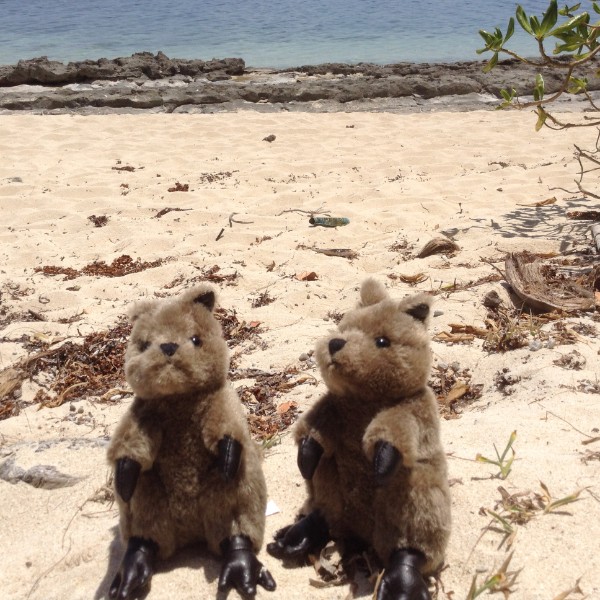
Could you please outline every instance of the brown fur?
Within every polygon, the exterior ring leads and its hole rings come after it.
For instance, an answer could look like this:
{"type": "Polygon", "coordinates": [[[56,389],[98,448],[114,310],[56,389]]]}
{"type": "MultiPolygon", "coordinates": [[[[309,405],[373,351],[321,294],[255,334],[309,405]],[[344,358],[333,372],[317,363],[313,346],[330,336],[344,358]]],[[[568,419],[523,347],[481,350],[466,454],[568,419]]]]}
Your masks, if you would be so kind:
{"type": "Polygon", "coordinates": [[[305,511],[319,510],[329,525],[333,538],[358,537],[372,545],[385,565],[392,551],[398,548],[411,548],[423,552],[427,560],[422,572],[430,573],[441,567],[450,531],[450,502],[445,455],[440,442],[438,409],[434,395],[427,385],[431,362],[427,324],[406,312],[419,305],[431,306],[431,297],[423,294],[396,301],[390,298],[382,285],[369,278],[361,288],[361,305],[346,314],[339,324],[338,331],[317,343],[316,351],[317,361],[329,390],[298,422],[295,432],[296,441],[310,435],[320,443],[324,451],[312,479],[307,482],[308,496],[305,511]],[[375,487],[372,463],[375,444],[379,440],[387,441],[400,451],[402,462],[384,485],[375,487]],[[334,338],[345,339],[345,345],[331,356],[328,343],[334,338]],[[374,341],[383,335],[392,342],[388,348],[378,348],[374,341]]]}
{"type": "Polygon", "coordinates": [[[133,327],[125,358],[126,377],[135,394],[135,399],[114,433],[108,452],[110,464],[126,456],[143,465],[131,502],[124,503],[118,494],[121,533],[125,540],[134,536],[151,539],[158,544],[160,557],[167,558],[178,548],[192,542],[205,541],[213,552],[220,553],[219,545],[226,538],[240,534],[250,537],[256,552],[260,549],[263,539],[265,519],[266,491],[259,447],[251,440],[239,399],[227,380],[229,361],[228,350],[219,324],[208,307],[193,300],[213,289],[208,286],[199,286],[175,300],[136,303],[131,312],[133,327]],[[227,434],[242,444],[242,456],[239,470],[233,481],[225,482],[216,469],[217,442],[227,434]],[[178,343],[177,351],[170,359],[158,347],[165,343],[178,343]],[[203,342],[196,347],[190,340],[197,335],[203,342]]]}

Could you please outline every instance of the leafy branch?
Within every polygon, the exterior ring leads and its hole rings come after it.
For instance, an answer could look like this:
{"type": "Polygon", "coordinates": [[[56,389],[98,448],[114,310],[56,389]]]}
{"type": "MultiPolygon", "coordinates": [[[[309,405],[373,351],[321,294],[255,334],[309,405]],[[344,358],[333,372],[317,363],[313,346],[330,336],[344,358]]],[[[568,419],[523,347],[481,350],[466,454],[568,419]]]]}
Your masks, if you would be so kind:
{"type": "MultiPolygon", "coordinates": [[[[600,51],[600,20],[595,20],[600,13],[600,2],[590,1],[591,11],[580,11],[581,3],[559,9],[557,0],[550,0],[547,10],[540,16],[528,15],[520,4],[517,8],[515,16],[510,18],[505,34],[498,26],[493,32],[479,30],[486,46],[476,51],[480,54],[492,51],[492,56],[484,66],[484,72],[490,72],[498,63],[500,55],[506,55],[523,63],[537,67],[541,71],[536,74],[531,100],[521,102],[515,89],[501,89],[502,102],[497,108],[534,108],[537,115],[536,132],[545,126],[557,130],[578,127],[600,126],[600,116],[584,115],[583,120],[566,121],[552,113],[546,108],[564,94],[583,95],[594,113],[600,113],[600,107],[589,92],[589,81],[586,73],[594,77],[600,76],[597,64],[600,51]],[[507,44],[514,34],[516,24],[537,42],[539,58],[526,58],[508,48],[507,44]],[[560,73],[558,88],[547,95],[543,72],[560,73]],[[553,43],[555,48],[548,51],[553,43]]],[[[579,191],[589,197],[600,199],[600,195],[584,188],[582,182],[585,175],[600,170],[600,134],[596,141],[595,149],[587,151],[575,146],[575,156],[579,165],[579,179],[575,181],[579,191]]]]}
{"type": "MultiPolygon", "coordinates": [[[[574,127],[600,125],[600,117],[581,123],[564,123],[546,111],[545,105],[552,103],[565,93],[574,94],[583,94],[595,110],[599,110],[588,91],[588,77],[576,76],[575,71],[584,66],[594,69],[594,59],[600,51],[600,20],[592,23],[590,13],[586,11],[574,14],[580,8],[581,3],[559,9],[557,0],[551,0],[547,9],[541,16],[527,15],[522,6],[517,7],[515,17],[510,18],[505,34],[497,26],[493,32],[482,30],[478,31],[485,43],[485,47],[477,50],[478,54],[489,52],[493,53],[484,68],[484,72],[489,72],[498,64],[499,56],[503,54],[538,68],[563,72],[561,86],[550,96],[546,97],[545,83],[542,73],[537,74],[533,90],[533,101],[520,102],[516,90],[501,90],[503,101],[500,107],[535,108],[538,116],[536,131],[546,124],[557,129],[574,127]],[[506,47],[507,42],[512,38],[515,30],[515,18],[518,26],[537,41],[539,58],[533,59],[524,57],[506,47]],[[551,42],[555,43],[553,51],[549,54],[548,47],[551,42]]],[[[593,12],[600,16],[600,5],[596,2],[591,2],[593,12]]]]}

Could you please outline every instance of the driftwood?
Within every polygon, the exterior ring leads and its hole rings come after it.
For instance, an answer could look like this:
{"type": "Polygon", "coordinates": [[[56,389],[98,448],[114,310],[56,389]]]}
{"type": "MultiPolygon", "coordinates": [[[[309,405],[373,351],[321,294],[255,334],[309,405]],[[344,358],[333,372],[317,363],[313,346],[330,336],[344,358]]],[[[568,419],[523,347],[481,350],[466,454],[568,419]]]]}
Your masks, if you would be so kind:
{"type": "Polygon", "coordinates": [[[595,306],[595,300],[593,290],[589,290],[562,277],[553,275],[552,270],[547,267],[536,256],[526,252],[510,254],[505,263],[505,271],[506,279],[515,293],[526,305],[539,312],[549,312],[558,310],[567,312],[593,310],[595,306]]]}

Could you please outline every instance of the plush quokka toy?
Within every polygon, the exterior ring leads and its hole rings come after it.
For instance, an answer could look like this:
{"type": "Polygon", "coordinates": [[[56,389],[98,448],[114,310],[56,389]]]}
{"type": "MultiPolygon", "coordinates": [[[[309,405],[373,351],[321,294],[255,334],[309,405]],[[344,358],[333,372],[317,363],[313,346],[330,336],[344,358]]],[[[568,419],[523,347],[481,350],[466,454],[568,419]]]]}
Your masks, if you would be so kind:
{"type": "Polygon", "coordinates": [[[432,299],[424,293],[398,301],[391,299],[382,285],[369,278],[362,285],[360,306],[345,314],[338,327],[339,331],[317,343],[316,357],[328,391],[298,422],[295,432],[298,449],[298,466],[307,483],[308,497],[302,516],[293,524],[276,533],[274,542],[268,545],[268,552],[281,559],[301,558],[320,549],[331,539],[363,544],[374,548],[384,567],[376,593],[377,600],[428,600],[430,596],[424,577],[441,568],[450,531],[450,500],[445,455],[440,442],[437,401],[427,384],[431,363],[427,326],[432,299]]]}
{"type": "Polygon", "coordinates": [[[257,583],[270,590],[275,588],[275,581],[255,556],[263,542],[265,520],[266,490],[259,449],[251,439],[238,397],[228,382],[229,355],[220,325],[214,316],[215,294],[211,286],[200,286],[171,301],[142,301],[134,305],[130,315],[133,327],[125,358],[126,377],[135,394],[134,401],[115,431],[107,455],[115,470],[114,481],[120,512],[120,526],[127,548],[119,570],[110,587],[110,598],[123,600],[131,597],[150,582],[156,558],[168,558],[177,548],[196,542],[206,542],[211,551],[223,557],[218,591],[234,588],[242,595],[254,595],[257,583]]]}

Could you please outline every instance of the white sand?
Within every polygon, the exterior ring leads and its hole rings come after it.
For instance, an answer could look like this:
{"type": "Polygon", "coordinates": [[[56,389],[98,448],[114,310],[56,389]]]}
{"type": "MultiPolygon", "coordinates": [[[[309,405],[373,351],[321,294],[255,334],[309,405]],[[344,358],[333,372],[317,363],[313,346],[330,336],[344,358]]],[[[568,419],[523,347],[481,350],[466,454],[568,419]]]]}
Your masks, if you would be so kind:
{"type": "MultiPolygon", "coordinates": [[[[268,115],[246,112],[222,115],[2,116],[0,121],[1,309],[6,314],[40,312],[46,321],[13,320],[2,329],[0,368],[9,367],[28,354],[22,342],[33,335],[46,341],[73,339],[114,326],[132,300],[181,291],[206,268],[218,265],[223,273],[239,273],[236,284],[220,286],[221,306],[236,310],[240,320],[262,322],[264,346],[247,347],[240,366],[280,370],[294,364],[319,377],[319,373],[298,360],[332,325],[327,313],[349,309],[357,300],[357,287],[368,274],[381,278],[396,296],[474,281],[497,272],[482,259],[499,261],[507,251],[565,251],[592,246],[587,224],[566,220],[566,208],[595,208],[572,191],[577,170],[572,144],[593,145],[593,131],[535,132],[532,113],[469,112],[401,115],[361,113],[268,115]],[[52,265],[79,269],[96,260],[111,261],[124,254],[146,261],[174,258],[161,266],[121,278],[45,276],[34,268],[52,265]],[[461,249],[454,257],[413,258],[428,240],[451,228],[461,249]],[[322,208],[351,222],[337,229],[308,226],[308,215],[285,210],[322,208]],[[353,261],[315,253],[311,248],[353,248],[360,256],[353,261]],[[413,288],[389,276],[425,274],[427,279],[413,288]],[[252,309],[251,301],[265,290],[276,302],[252,309]],[[539,208],[522,206],[554,196],[556,204],[539,208]],[[93,227],[89,215],[110,217],[106,227],[93,227]],[[313,270],[319,279],[304,283],[293,276],[313,270]],[[405,241],[411,250],[409,258],[389,247],[405,241]],[[167,192],[177,182],[189,184],[189,192],[167,192]],[[153,216],[163,208],[189,209],[153,216]],[[112,170],[125,165],[136,167],[134,172],[112,170]],[[271,133],[277,137],[271,144],[262,139],[271,133]],[[79,321],[59,323],[81,313],[79,321]]],[[[453,533],[438,599],[465,599],[475,573],[480,583],[509,556],[501,534],[482,530],[491,521],[480,509],[498,510],[500,484],[510,493],[541,492],[541,480],[557,500],[585,487],[578,502],[563,507],[564,513],[542,513],[517,528],[510,570],[520,570],[510,599],[553,600],[579,581],[586,598],[600,599],[600,442],[582,445],[600,429],[599,395],[575,391],[581,380],[596,381],[600,344],[598,336],[577,334],[577,343],[531,352],[527,347],[502,354],[483,352],[481,340],[455,346],[433,341],[435,360],[470,369],[473,384],[483,384],[483,395],[456,419],[443,421],[443,437],[453,481],[453,533]],[[517,431],[513,469],[505,482],[491,477],[498,469],[473,461],[477,453],[493,458],[495,445],[502,451],[513,429],[517,431]],[[509,397],[498,391],[493,378],[503,367],[522,378],[509,397]],[[568,370],[552,362],[575,349],[588,361],[582,370],[568,370]]],[[[123,551],[116,541],[117,508],[89,500],[108,478],[104,444],[130,400],[110,406],[79,397],[75,389],[65,406],[38,411],[35,405],[0,423],[0,463],[14,456],[19,467],[45,464],[82,479],[71,487],[49,490],[0,481],[0,572],[4,599],[68,600],[103,598],[123,551]]],[[[188,549],[155,574],[149,598],[215,598],[219,563],[205,554],[188,549]]],[[[270,495],[282,511],[267,519],[266,540],[295,517],[305,495],[290,435],[266,454],[265,467],[270,495]]],[[[483,294],[495,288],[508,303],[509,297],[500,281],[436,295],[432,335],[449,329],[450,323],[484,326],[483,294]]],[[[350,587],[317,589],[309,585],[313,567],[286,569],[263,551],[261,557],[278,581],[277,592],[259,591],[257,598],[345,599],[350,587]]],[[[279,399],[294,400],[305,410],[325,388],[301,384],[279,399]]],[[[600,327],[591,314],[565,321],[600,327]]],[[[26,381],[22,400],[30,399],[37,386],[26,381]]]]}

